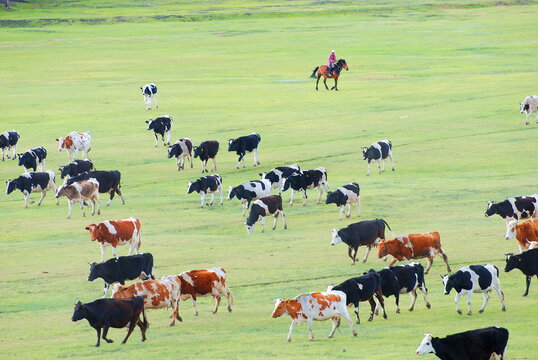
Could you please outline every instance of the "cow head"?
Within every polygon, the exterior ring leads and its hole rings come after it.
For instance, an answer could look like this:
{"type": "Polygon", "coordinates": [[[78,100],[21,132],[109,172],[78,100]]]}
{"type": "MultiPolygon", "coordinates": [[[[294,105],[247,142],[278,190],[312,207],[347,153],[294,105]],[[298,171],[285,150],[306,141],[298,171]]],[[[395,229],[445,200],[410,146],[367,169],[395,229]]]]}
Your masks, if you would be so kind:
{"type": "Polygon", "coordinates": [[[228,195],[227,200],[230,200],[236,196],[236,192],[234,187],[233,186],[229,186],[228,191],[228,195]]]}
{"type": "Polygon", "coordinates": [[[32,156],[28,153],[24,153],[22,154],[17,154],[19,161],[18,165],[21,166],[25,166],[26,168],[30,168],[31,166],[31,160],[30,157],[32,156]]]}
{"type": "Polygon", "coordinates": [[[381,239],[379,242],[378,247],[379,247],[378,254],[378,258],[381,258],[387,256],[390,252],[390,241],[385,241],[385,239],[381,239]]]}
{"type": "Polygon", "coordinates": [[[73,143],[72,138],[71,140],[70,136],[68,136],[64,137],[58,138],[55,140],[59,142],[59,147],[58,151],[62,151],[65,147],[66,148],[68,149],[72,147],[73,143]]]}
{"type": "Polygon", "coordinates": [[[145,92],[144,87],[140,87],[141,91],[142,91],[142,95],[145,96],[146,95],[145,92]]]}
{"type": "Polygon", "coordinates": [[[517,224],[517,220],[511,220],[506,224],[507,226],[507,230],[505,235],[505,239],[508,240],[510,240],[517,236],[516,235],[517,227],[521,225],[519,225],[517,224]]]}
{"type": "Polygon", "coordinates": [[[327,192],[326,204],[329,204],[334,203],[338,206],[342,204],[343,202],[343,194],[341,191],[329,192],[331,191],[327,192]]]}
{"type": "Polygon", "coordinates": [[[58,190],[58,191],[55,196],[56,200],[57,199],[64,196],[68,196],[68,195],[71,191],[72,185],[62,185],[58,190]]]}
{"type": "Polygon", "coordinates": [[[517,267],[518,263],[522,261],[520,256],[514,256],[514,254],[513,253],[504,254],[506,255],[506,265],[504,270],[505,272],[509,272],[515,268],[517,267]]]}
{"type": "Polygon", "coordinates": [[[228,151],[233,151],[237,150],[236,147],[235,143],[235,139],[229,139],[228,142],[229,144],[228,151]]]}
{"type": "Polygon", "coordinates": [[[8,195],[14,191],[17,187],[16,183],[16,179],[14,180],[10,180],[6,181],[7,187],[6,194],[8,195]]]}
{"type": "Polygon", "coordinates": [[[273,318],[277,318],[287,313],[287,309],[286,304],[287,306],[287,302],[284,298],[280,298],[275,300],[276,301],[274,311],[273,309],[272,316],[273,318]]]}
{"type": "Polygon", "coordinates": [[[417,349],[415,354],[420,355],[430,353],[434,353],[435,355],[435,350],[432,344],[432,340],[433,338],[432,334],[428,333],[427,334],[423,334],[425,335],[421,343],[417,349]]]}
{"type": "Polygon", "coordinates": [[[203,148],[199,146],[195,147],[193,149],[194,154],[194,158],[198,158],[197,157],[202,155],[203,153],[203,148]]]}
{"type": "Polygon", "coordinates": [[[448,275],[440,275],[442,279],[444,287],[444,294],[448,296],[452,288],[454,288],[454,276],[456,275],[450,275],[446,274],[448,275]]]}
{"type": "Polygon", "coordinates": [[[75,304],[74,311],[72,318],[72,321],[75,322],[86,318],[87,314],[84,304],[79,301],[75,304]]]}
{"type": "Polygon", "coordinates": [[[101,268],[98,263],[92,262],[94,263],[90,263],[90,272],[87,280],[90,281],[92,281],[100,277],[102,277],[101,268]]]}
{"type": "Polygon", "coordinates": [[[99,224],[92,224],[85,227],[85,230],[89,231],[90,235],[91,241],[93,241],[97,239],[97,232],[96,230],[100,229],[101,225],[99,224]]]}
{"type": "Polygon", "coordinates": [[[333,246],[343,241],[340,236],[339,234],[339,230],[337,229],[332,229],[332,238],[331,245],[333,246]]]}
{"type": "Polygon", "coordinates": [[[488,201],[488,204],[487,209],[485,213],[485,217],[491,216],[495,214],[496,214],[496,209],[495,202],[493,201],[488,201]]]}
{"type": "Polygon", "coordinates": [[[301,175],[297,174],[293,174],[284,180],[284,182],[281,191],[285,191],[289,189],[291,187],[295,187],[297,186],[292,186],[292,184],[297,184],[298,180],[301,175]]]}
{"type": "Polygon", "coordinates": [[[528,101],[523,101],[525,102],[520,103],[520,113],[528,113],[530,108],[528,103],[526,102],[528,101]]]}
{"type": "Polygon", "coordinates": [[[188,194],[192,193],[193,192],[199,192],[200,190],[200,185],[199,181],[194,182],[194,183],[189,181],[188,186],[188,194]]]}
{"type": "Polygon", "coordinates": [[[369,153],[369,149],[368,147],[364,147],[362,148],[363,152],[363,160],[366,160],[368,157],[369,153]]]}
{"type": "Polygon", "coordinates": [[[150,119],[151,120],[146,120],[146,122],[148,125],[147,130],[151,130],[155,128],[155,125],[154,120],[150,119]]]}
{"type": "Polygon", "coordinates": [[[176,149],[180,145],[175,144],[171,146],[169,146],[168,151],[168,158],[171,158],[177,154],[176,149]]]}

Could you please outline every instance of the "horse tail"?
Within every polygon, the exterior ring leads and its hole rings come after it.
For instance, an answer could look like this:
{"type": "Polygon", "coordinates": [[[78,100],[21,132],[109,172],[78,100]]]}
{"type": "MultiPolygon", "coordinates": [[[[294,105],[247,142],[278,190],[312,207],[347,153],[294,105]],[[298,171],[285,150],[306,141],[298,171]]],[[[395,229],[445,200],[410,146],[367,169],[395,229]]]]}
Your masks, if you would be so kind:
{"type": "Polygon", "coordinates": [[[311,77],[313,78],[317,77],[315,75],[317,71],[319,68],[319,66],[315,68],[312,73],[311,77]]]}

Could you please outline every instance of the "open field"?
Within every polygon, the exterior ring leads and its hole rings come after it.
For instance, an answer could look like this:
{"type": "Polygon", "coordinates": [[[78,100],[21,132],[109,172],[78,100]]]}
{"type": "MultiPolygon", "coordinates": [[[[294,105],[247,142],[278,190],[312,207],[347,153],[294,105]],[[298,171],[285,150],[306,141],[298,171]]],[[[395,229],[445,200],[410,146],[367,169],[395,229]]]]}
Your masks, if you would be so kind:
{"type": "MultiPolygon", "coordinates": [[[[0,353],[5,359],[102,358],[156,358],[237,359],[281,358],[298,359],[412,359],[425,331],[437,336],[494,325],[510,330],[507,359],[536,359],[537,310],[538,286],[534,278],[528,298],[523,298],[525,279],[518,270],[504,274],[504,253],[517,252],[516,241],[504,241],[505,226],[500,217],[484,218],[487,201],[538,193],[538,123],[527,126],[518,106],[525,96],[537,94],[536,77],[536,2],[430,1],[431,6],[410,1],[350,2],[284,2],[276,5],[260,1],[182,2],[164,1],[161,8],[148,7],[144,1],[68,2],[73,6],[59,6],[57,1],[13,3],[10,12],[0,9],[0,89],[3,107],[0,132],[15,129],[21,133],[19,152],[38,146],[48,149],[47,169],[56,170],[67,162],[67,154],[58,152],[55,139],[72,131],[92,131],[91,158],[98,170],[121,170],[125,207],[116,198],[99,216],[83,218],[76,205],[68,221],[65,197],[57,208],[50,192],[39,208],[34,204],[25,209],[21,192],[1,196],[0,228],[0,353]],[[385,301],[389,318],[365,322],[370,306],[361,304],[358,338],[353,338],[344,322],[333,339],[326,339],[331,323],[314,323],[315,342],[309,343],[307,325],[295,327],[292,343],[285,343],[291,318],[271,319],[274,299],[322,289],[365,271],[386,266],[372,251],[367,263],[351,267],[345,245],[330,247],[331,229],[372,218],[384,218],[396,233],[439,231],[453,271],[465,265],[491,263],[499,267],[507,312],[502,314],[499,300],[493,295],[483,315],[478,313],[482,295],[473,295],[473,317],[458,316],[453,307],[454,292],[444,297],[440,276],[446,269],[438,257],[426,279],[432,310],[427,310],[420,296],[413,313],[405,311],[410,297],[401,296],[402,314],[396,315],[393,297],[385,301]],[[73,305],[78,299],[86,303],[102,296],[103,281],[86,282],[90,262],[100,260],[99,246],[91,242],[85,227],[90,223],[133,216],[141,218],[143,252],[153,253],[158,277],[193,269],[223,266],[236,301],[230,314],[223,305],[215,316],[211,297],[199,299],[199,318],[195,318],[190,300],[179,305],[184,322],[168,329],[170,311],[149,310],[148,342],[141,343],[138,328],[122,347],[123,330],[112,329],[108,336],[116,341],[95,349],[95,331],[85,322],[71,323],[73,305]],[[304,170],[324,165],[332,189],[355,180],[361,186],[361,218],[339,220],[335,205],[314,204],[318,192],[309,191],[307,207],[285,205],[288,231],[278,221],[277,230],[247,235],[237,200],[201,210],[199,195],[186,195],[187,183],[201,176],[199,160],[180,174],[161,144],[155,149],[153,133],[146,130],[145,120],[167,114],[173,117],[172,141],[188,136],[195,144],[217,138],[222,144],[216,163],[225,187],[258,178],[258,172],[297,162],[304,170]],[[339,80],[339,92],[315,91],[315,80],[308,77],[315,66],[324,64],[331,49],[351,67],[339,80]],[[392,140],[396,171],[378,175],[374,165],[368,178],[360,147],[385,138],[392,140]],[[247,155],[247,169],[235,170],[237,155],[227,152],[227,139],[254,132],[261,134],[260,167],[252,168],[252,154],[247,155]],[[159,85],[159,108],[146,113],[139,87],[151,81],[159,85]],[[164,21],[155,15],[190,15],[194,21],[164,21]],[[44,19],[77,19],[65,24],[44,19]],[[83,19],[108,19],[84,24],[83,19]],[[117,21],[123,14],[133,21],[117,21]],[[320,13],[328,5],[332,12],[320,13]]],[[[19,176],[23,168],[8,160],[0,165],[0,177],[3,181],[19,176]]],[[[128,248],[119,246],[118,255],[126,255],[128,248]]]]}

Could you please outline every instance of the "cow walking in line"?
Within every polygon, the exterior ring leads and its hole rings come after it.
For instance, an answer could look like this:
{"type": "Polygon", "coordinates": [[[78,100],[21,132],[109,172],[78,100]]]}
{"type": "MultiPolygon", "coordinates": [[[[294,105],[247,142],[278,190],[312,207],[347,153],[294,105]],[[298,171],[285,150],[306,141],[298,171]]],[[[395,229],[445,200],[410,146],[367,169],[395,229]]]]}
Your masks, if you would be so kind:
{"type": "Polygon", "coordinates": [[[170,116],[166,115],[167,116],[162,116],[152,120],[152,119],[145,121],[148,125],[147,130],[153,130],[156,142],[154,147],[158,147],[158,136],[160,135],[162,138],[164,146],[170,145],[170,141],[171,133],[170,135],[171,128],[173,124],[173,120],[170,116]],[[166,141],[165,139],[166,136],[166,141]]]}
{"type": "Polygon", "coordinates": [[[131,254],[134,249],[137,255],[141,244],[141,227],[139,219],[131,217],[127,219],[111,221],[107,220],[97,224],[91,224],[85,228],[90,234],[91,241],[97,240],[100,245],[102,254],[101,262],[103,262],[105,257],[105,247],[109,245],[113,247],[113,256],[117,258],[117,245],[123,245],[130,244],[129,255],[131,254]]]}
{"type": "Polygon", "coordinates": [[[13,154],[12,159],[15,160],[16,158],[17,145],[20,135],[16,130],[10,130],[12,131],[7,131],[0,134],[0,148],[2,151],[2,161],[5,161],[4,158],[7,149],[7,158],[10,159],[10,155],[9,152],[13,146],[13,154]]]}
{"type": "MultiPolygon", "coordinates": [[[[8,195],[17,189],[19,189],[25,198],[25,209],[30,204],[35,202],[29,200],[31,192],[41,192],[41,197],[38,206],[40,206],[46,194],[46,192],[52,189],[56,194],[57,190],[55,182],[55,173],[50,170],[43,172],[35,172],[25,173],[13,180],[6,181],[7,185],[6,195],[8,195]]],[[[56,205],[58,205],[58,201],[57,199],[56,205]]]]}
{"type": "Polygon", "coordinates": [[[393,162],[392,151],[392,145],[390,141],[386,139],[373,143],[370,147],[363,147],[363,160],[367,160],[368,164],[368,168],[367,177],[370,173],[371,162],[377,160],[378,162],[379,173],[384,172],[386,167],[386,158],[390,156],[391,162],[392,170],[395,170],[393,162]],[[383,160],[383,170],[381,170],[381,160],[383,160]]]}
{"type": "Polygon", "coordinates": [[[78,152],[83,151],[82,159],[88,159],[87,155],[91,148],[91,134],[89,131],[84,133],[78,132],[72,132],[65,137],[58,138],[55,140],[59,142],[59,151],[66,150],[70,161],[77,160],[78,152]],[[72,158],[74,153],[74,159],[72,158]]]}
{"type": "Polygon", "coordinates": [[[538,248],[534,248],[517,255],[511,254],[506,254],[507,257],[506,260],[505,272],[509,272],[514,269],[519,269],[526,277],[526,290],[523,296],[527,296],[529,292],[529,288],[532,276],[538,276],[538,248]]]}
{"type": "Polygon", "coordinates": [[[219,174],[214,174],[197,179],[195,182],[188,182],[188,194],[195,192],[199,193],[201,197],[201,208],[203,208],[204,204],[208,206],[212,206],[215,198],[215,193],[218,191],[220,195],[220,205],[224,204],[223,203],[222,186],[222,178],[219,174]],[[209,204],[205,201],[206,194],[212,194],[211,200],[209,204]]]}
{"type": "Polygon", "coordinates": [[[92,205],[92,217],[95,213],[96,203],[97,201],[97,213],[100,214],[100,202],[98,188],[99,190],[99,183],[94,179],[80,181],[74,182],[70,185],[62,185],[56,195],[56,200],[64,196],[68,198],[69,212],[67,218],[71,217],[73,203],[79,202],[83,216],[85,218],[84,202],[91,201],[92,205]]]}
{"type": "Polygon", "coordinates": [[[274,217],[274,222],[272,230],[275,230],[279,214],[281,215],[284,225],[284,229],[287,229],[287,225],[286,223],[282,205],[282,200],[281,196],[277,195],[271,195],[257,200],[252,204],[249,216],[244,224],[247,230],[248,234],[253,234],[255,224],[261,217],[262,229],[263,234],[265,227],[265,217],[271,215],[274,217]]]}
{"type": "Polygon", "coordinates": [[[149,83],[151,84],[147,84],[140,88],[142,90],[142,94],[144,98],[144,101],[146,105],[146,111],[151,110],[152,104],[152,98],[156,99],[155,100],[155,107],[158,108],[157,97],[157,86],[153,83],[149,83]]]}
{"type": "Polygon", "coordinates": [[[216,156],[218,152],[219,148],[219,142],[215,140],[205,141],[198,146],[193,148],[194,154],[194,158],[199,157],[201,161],[202,173],[209,172],[206,167],[209,159],[212,159],[213,163],[212,162],[211,172],[216,171],[216,156]]]}
{"type": "Polygon", "coordinates": [[[35,173],[38,167],[43,172],[45,171],[44,168],[47,155],[46,149],[42,147],[39,147],[28,150],[22,154],[18,154],[19,161],[18,165],[24,167],[27,174],[31,168],[35,173]]]}
{"type": "Polygon", "coordinates": [[[520,104],[520,113],[525,113],[526,117],[526,125],[529,125],[529,118],[532,113],[536,114],[535,115],[536,122],[538,125],[538,96],[534,95],[535,96],[527,96],[524,101],[520,104]]]}
{"type": "Polygon", "coordinates": [[[234,139],[229,139],[229,144],[228,151],[235,151],[238,156],[239,154],[237,169],[239,169],[241,160],[243,160],[243,168],[247,167],[246,166],[244,157],[246,153],[250,152],[254,153],[254,166],[261,164],[258,159],[258,149],[261,139],[260,135],[256,133],[252,133],[252,134],[234,139]]]}
{"type": "Polygon", "coordinates": [[[351,215],[351,208],[353,203],[357,202],[358,214],[360,218],[360,190],[359,185],[355,182],[354,182],[338,188],[335,192],[328,191],[327,195],[326,204],[335,203],[337,207],[340,207],[340,213],[339,220],[341,220],[345,210],[346,203],[349,207],[348,212],[345,217],[349,218],[351,215]]]}
{"type": "Polygon", "coordinates": [[[193,146],[192,142],[188,137],[183,139],[179,139],[176,143],[169,147],[168,154],[168,158],[176,157],[176,164],[178,167],[178,171],[184,169],[185,162],[185,158],[188,158],[192,169],[193,167],[192,152],[193,146]]]}

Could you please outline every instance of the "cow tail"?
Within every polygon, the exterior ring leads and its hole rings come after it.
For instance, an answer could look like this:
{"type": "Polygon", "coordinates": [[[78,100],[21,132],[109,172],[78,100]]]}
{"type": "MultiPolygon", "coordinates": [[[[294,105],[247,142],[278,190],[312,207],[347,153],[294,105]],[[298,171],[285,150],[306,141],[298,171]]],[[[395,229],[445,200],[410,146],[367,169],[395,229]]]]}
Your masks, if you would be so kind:
{"type": "Polygon", "coordinates": [[[383,219],[378,219],[381,221],[385,224],[394,237],[396,237],[395,233],[392,231],[388,223],[383,219]]]}
{"type": "Polygon", "coordinates": [[[319,68],[319,66],[315,68],[312,73],[311,77],[314,78],[316,77],[315,74],[319,68]]]}
{"type": "Polygon", "coordinates": [[[340,334],[342,334],[340,329],[341,321],[341,316],[338,316],[337,325],[338,326],[336,326],[340,334]]]}
{"type": "Polygon", "coordinates": [[[138,239],[137,248],[137,250],[138,252],[141,245],[141,234],[140,225],[139,223],[138,239]]]}
{"type": "Polygon", "coordinates": [[[231,306],[232,305],[236,302],[234,302],[234,298],[233,294],[230,289],[226,286],[224,288],[227,298],[229,296],[231,306]]]}

